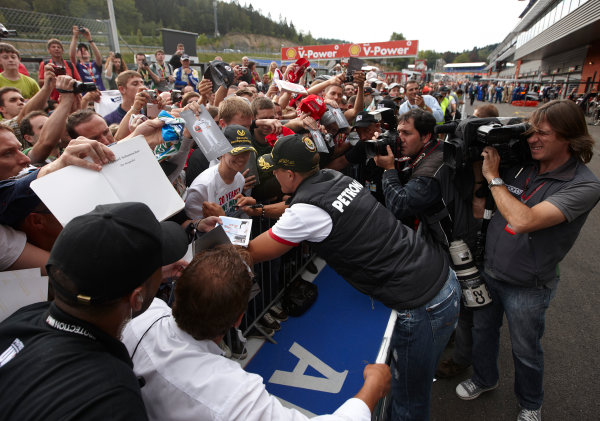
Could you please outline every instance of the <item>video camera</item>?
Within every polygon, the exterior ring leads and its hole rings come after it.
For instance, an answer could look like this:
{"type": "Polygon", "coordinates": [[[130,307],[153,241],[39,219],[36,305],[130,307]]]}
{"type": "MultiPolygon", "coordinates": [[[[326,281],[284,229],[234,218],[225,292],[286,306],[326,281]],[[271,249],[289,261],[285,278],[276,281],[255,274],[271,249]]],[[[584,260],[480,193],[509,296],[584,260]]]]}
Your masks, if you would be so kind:
{"type": "Polygon", "coordinates": [[[74,83],[73,88],[73,93],[77,94],[81,93],[85,93],[95,91],[97,90],[97,85],[93,82],[80,82],[78,81],[74,83]]]}
{"type": "Polygon", "coordinates": [[[494,147],[500,155],[500,167],[505,168],[524,163],[531,160],[531,155],[526,133],[529,129],[529,125],[525,123],[519,118],[493,118],[472,118],[458,122],[453,122],[436,127],[435,133],[450,133],[450,139],[446,141],[444,148],[444,162],[453,168],[458,169],[465,168],[474,162],[482,159],[481,154],[486,146],[494,147]]]}
{"type": "Polygon", "coordinates": [[[8,30],[4,25],[0,23],[0,38],[16,37],[17,35],[17,31],[15,30],[8,30]]]}

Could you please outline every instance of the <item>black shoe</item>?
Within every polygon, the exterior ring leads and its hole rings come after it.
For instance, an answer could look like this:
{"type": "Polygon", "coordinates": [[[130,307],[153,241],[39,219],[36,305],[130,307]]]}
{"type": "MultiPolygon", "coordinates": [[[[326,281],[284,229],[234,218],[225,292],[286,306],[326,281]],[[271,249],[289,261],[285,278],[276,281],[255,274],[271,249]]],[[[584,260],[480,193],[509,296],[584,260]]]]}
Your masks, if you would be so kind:
{"type": "Polygon", "coordinates": [[[438,378],[451,378],[466,371],[471,365],[464,365],[456,363],[452,358],[440,361],[437,369],[435,375],[438,378]]]}
{"type": "Polygon", "coordinates": [[[281,321],[285,321],[288,319],[288,315],[283,309],[280,303],[277,303],[272,306],[268,311],[268,312],[272,317],[281,322],[281,321]]]}
{"type": "Polygon", "coordinates": [[[247,338],[260,339],[266,339],[267,336],[272,337],[274,333],[274,330],[261,326],[260,327],[263,332],[259,331],[256,327],[254,327],[248,332],[247,337],[247,338]]]}
{"type": "Polygon", "coordinates": [[[266,327],[275,331],[280,331],[281,327],[280,323],[272,317],[270,313],[267,313],[260,319],[259,324],[262,326],[266,327]]]}

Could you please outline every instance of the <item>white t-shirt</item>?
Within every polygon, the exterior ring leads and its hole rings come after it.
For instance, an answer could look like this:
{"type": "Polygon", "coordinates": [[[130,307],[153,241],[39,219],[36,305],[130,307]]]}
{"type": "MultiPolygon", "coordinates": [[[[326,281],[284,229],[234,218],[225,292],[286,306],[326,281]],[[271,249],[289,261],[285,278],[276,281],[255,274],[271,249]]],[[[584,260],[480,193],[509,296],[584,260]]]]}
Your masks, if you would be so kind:
{"type": "Polygon", "coordinates": [[[217,203],[222,207],[228,217],[234,213],[237,200],[233,198],[242,192],[245,182],[243,175],[238,172],[235,176],[234,181],[230,184],[226,184],[218,172],[219,165],[215,165],[202,172],[192,183],[188,188],[185,200],[185,211],[188,217],[193,218],[203,218],[202,203],[206,201],[217,203]]]}
{"type": "Polygon", "coordinates": [[[0,225],[0,271],[5,270],[12,266],[22,253],[26,245],[27,240],[25,233],[15,230],[8,226],[0,225]]]}
{"type": "Polygon", "coordinates": [[[273,227],[269,231],[269,235],[275,240],[283,244],[294,246],[298,245],[301,241],[321,242],[325,240],[331,232],[332,228],[332,220],[329,214],[325,210],[313,205],[302,203],[297,203],[286,209],[284,213],[273,227]]]}

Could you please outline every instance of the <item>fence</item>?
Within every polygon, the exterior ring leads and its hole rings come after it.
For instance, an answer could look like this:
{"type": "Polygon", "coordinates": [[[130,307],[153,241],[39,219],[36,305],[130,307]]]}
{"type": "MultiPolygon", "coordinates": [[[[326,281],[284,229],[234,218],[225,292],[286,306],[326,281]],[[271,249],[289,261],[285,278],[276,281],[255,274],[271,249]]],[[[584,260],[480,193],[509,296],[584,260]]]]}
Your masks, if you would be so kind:
{"type": "Polygon", "coordinates": [[[88,19],[35,12],[24,10],[0,7],[0,20],[8,30],[17,30],[17,36],[8,40],[20,50],[22,55],[33,57],[47,56],[46,41],[51,38],[56,38],[64,42],[67,47],[72,39],[72,29],[74,25],[84,26],[90,30],[97,45],[108,51],[109,47],[110,26],[108,20],[94,19],[88,19]]]}

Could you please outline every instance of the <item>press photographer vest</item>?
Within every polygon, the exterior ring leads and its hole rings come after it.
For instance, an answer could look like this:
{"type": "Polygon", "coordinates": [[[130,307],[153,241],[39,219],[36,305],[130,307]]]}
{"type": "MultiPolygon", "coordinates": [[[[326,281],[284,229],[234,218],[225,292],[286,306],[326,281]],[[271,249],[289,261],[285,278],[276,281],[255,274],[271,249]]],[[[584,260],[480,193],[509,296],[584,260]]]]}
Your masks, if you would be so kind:
{"type": "Polygon", "coordinates": [[[355,288],[381,302],[388,307],[399,310],[415,308],[428,302],[438,293],[448,277],[448,261],[446,255],[440,247],[429,242],[401,223],[386,209],[357,181],[334,170],[321,170],[316,174],[303,181],[292,198],[291,203],[307,203],[325,210],[332,219],[332,231],[323,242],[309,244],[341,276],[355,288]]]}
{"type": "MultiPolygon", "coordinates": [[[[434,149],[413,168],[409,178],[428,177],[435,178],[440,188],[442,198],[440,202],[433,205],[423,213],[414,216],[427,225],[419,228],[426,230],[426,235],[430,235],[433,239],[447,248],[452,240],[463,239],[470,247],[474,246],[479,224],[473,216],[471,207],[466,199],[462,197],[455,182],[455,175],[453,170],[443,162],[443,143],[440,144],[434,149]]],[[[465,188],[470,200],[471,188],[465,188]]]]}

